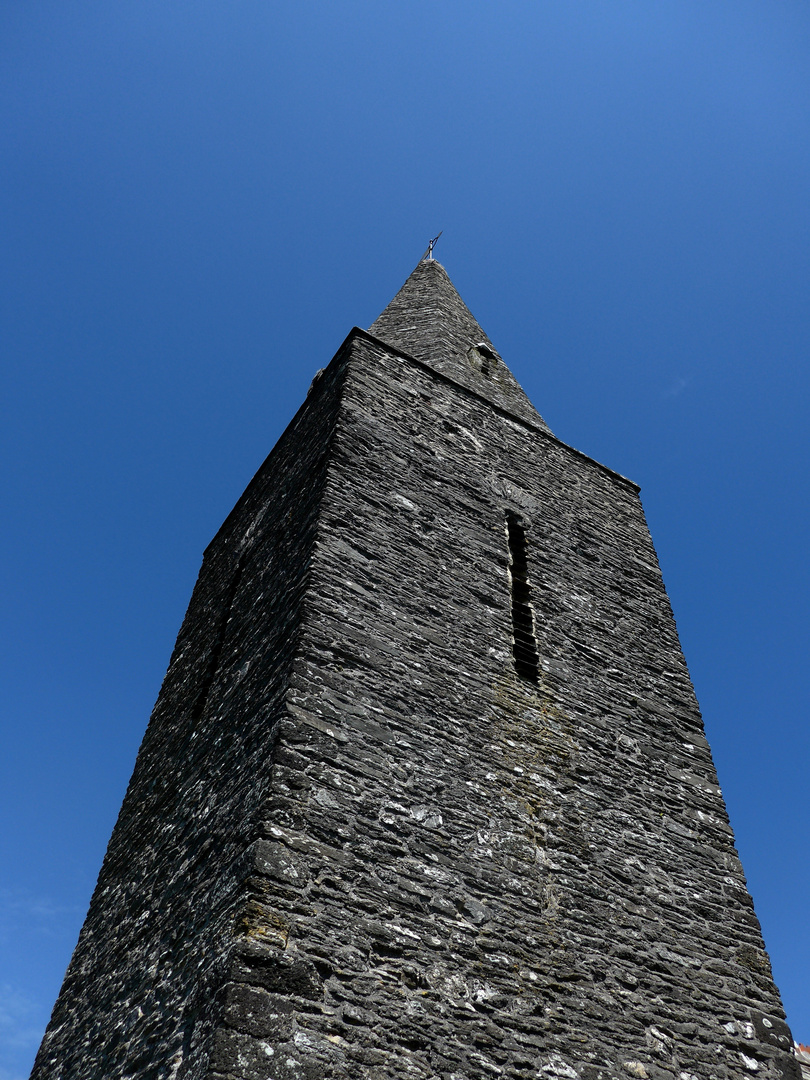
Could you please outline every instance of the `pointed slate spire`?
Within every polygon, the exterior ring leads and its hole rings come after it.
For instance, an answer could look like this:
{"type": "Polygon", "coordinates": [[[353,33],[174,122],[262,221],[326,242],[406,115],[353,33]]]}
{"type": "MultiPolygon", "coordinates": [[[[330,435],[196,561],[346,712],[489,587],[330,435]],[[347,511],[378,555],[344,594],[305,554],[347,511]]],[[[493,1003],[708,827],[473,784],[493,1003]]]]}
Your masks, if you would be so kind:
{"type": "Polygon", "coordinates": [[[421,261],[396,295],[368,330],[372,335],[412,356],[497,405],[544,430],[548,428],[455,289],[445,269],[439,262],[429,258],[421,261]]]}

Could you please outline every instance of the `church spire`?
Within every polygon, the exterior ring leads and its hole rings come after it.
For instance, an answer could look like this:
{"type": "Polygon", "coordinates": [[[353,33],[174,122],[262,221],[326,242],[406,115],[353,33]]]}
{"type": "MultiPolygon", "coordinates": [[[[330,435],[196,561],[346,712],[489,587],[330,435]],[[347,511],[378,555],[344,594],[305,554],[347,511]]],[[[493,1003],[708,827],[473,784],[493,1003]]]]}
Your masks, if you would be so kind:
{"type": "Polygon", "coordinates": [[[399,291],[368,330],[372,335],[421,361],[500,407],[545,430],[549,430],[454,287],[444,267],[426,253],[399,291]]]}

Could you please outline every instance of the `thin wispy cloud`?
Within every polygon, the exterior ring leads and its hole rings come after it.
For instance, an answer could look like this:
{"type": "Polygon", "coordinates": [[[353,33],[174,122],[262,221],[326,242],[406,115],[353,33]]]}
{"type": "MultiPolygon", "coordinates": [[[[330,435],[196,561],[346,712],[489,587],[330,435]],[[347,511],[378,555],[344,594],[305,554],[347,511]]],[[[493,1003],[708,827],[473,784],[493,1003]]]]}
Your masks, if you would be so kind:
{"type": "Polygon", "coordinates": [[[27,1077],[18,1071],[9,1071],[0,1065],[0,1080],[27,1080],[27,1077]]]}
{"type": "Polygon", "coordinates": [[[31,976],[30,964],[18,969],[27,973],[14,979],[15,955],[23,952],[36,967],[36,959],[43,950],[62,952],[62,939],[75,933],[74,927],[83,914],[77,905],[59,904],[47,895],[37,894],[23,888],[0,888],[0,962],[7,979],[0,984],[0,1080],[25,1080],[42,1037],[53,1003],[52,988],[40,998],[32,992],[29,984],[36,986],[36,978],[31,976]]]}
{"type": "Polygon", "coordinates": [[[20,1067],[22,1061],[28,1062],[33,1058],[42,1036],[47,1017],[46,1007],[40,1002],[35,1001],[11,984],[3,983],[0,987],[0,1080],[24,1080],[25,1074],[20,1067]]]}
{"type": "Polygon", "coordinates": [[[665,389],[662,395],[665,398],[672,398],[680,396],[691,384],[692,380],[691,378],[678,377],[665,389]]]}
{"type": "Polygon", "coordinates": [[[61,935],[65,922],[73,923],[82,913],[80,906],[58,904],[48,897],[34,894],[22,889],[15,890],[6,888],[0,888],[0,945],[12,937],[17,938],[20,933],[43,935],[61,935]]]}

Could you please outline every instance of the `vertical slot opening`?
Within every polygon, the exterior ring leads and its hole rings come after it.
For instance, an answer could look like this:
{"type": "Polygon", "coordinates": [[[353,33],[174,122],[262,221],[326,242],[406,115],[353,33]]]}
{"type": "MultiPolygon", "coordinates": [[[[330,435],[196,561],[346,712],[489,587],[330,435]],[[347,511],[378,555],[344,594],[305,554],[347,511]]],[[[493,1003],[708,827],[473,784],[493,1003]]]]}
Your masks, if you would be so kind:
{"type": "Polygon", "coordinates": [[[237,589],[242,575],[243,565],[243,556],[240,556],[232,576],[222,608],[220,618],[214,636],[208,662],[199,686],[198,696],[192,714],[192,727],[200,719],[205,709],[210,691],[219,667],[219,662],[226,635],[227,625],[229,621],[237,589]]]}
{"type": "Polygon", "coordinates": [[[510,579],[514,661],[517,674],[528,681],[537,684],[539,675],[539,654],[535,634],[531,590],[528,574],[528,552],[525,528],[516,514],[508,513],[506,518],[509,555],[509,573],[510,579]]]}

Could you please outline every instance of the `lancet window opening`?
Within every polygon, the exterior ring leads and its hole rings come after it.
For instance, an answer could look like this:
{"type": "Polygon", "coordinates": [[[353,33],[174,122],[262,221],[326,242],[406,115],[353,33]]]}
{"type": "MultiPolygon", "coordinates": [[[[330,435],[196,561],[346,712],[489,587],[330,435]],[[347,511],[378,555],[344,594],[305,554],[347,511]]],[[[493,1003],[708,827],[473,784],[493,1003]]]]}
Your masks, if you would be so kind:
{"type": "Polygon", "coordinates": [[[218,670],[220,658],[224,643],[228,624],[237,589],[241,579],[245,555],[241,555],[232,574],[227,593],[224,599],[220,616],[213,640],[208,662],[205,673],[201,681],[199,692],[192,715],[192,720],[195,725],[204,712],[210,691],[218,670]]]}
{"type": "Polygon", "coordinates": [[[524,679],[536,684],[539,676],[539,654],[535,632],[531,585],[528,574],[528,550],[525,526],[517,515],[509,511],[506,516],[506,522],[509,552],[509,568],[513,639],[513,655],[516,672],[524,679]]]}

